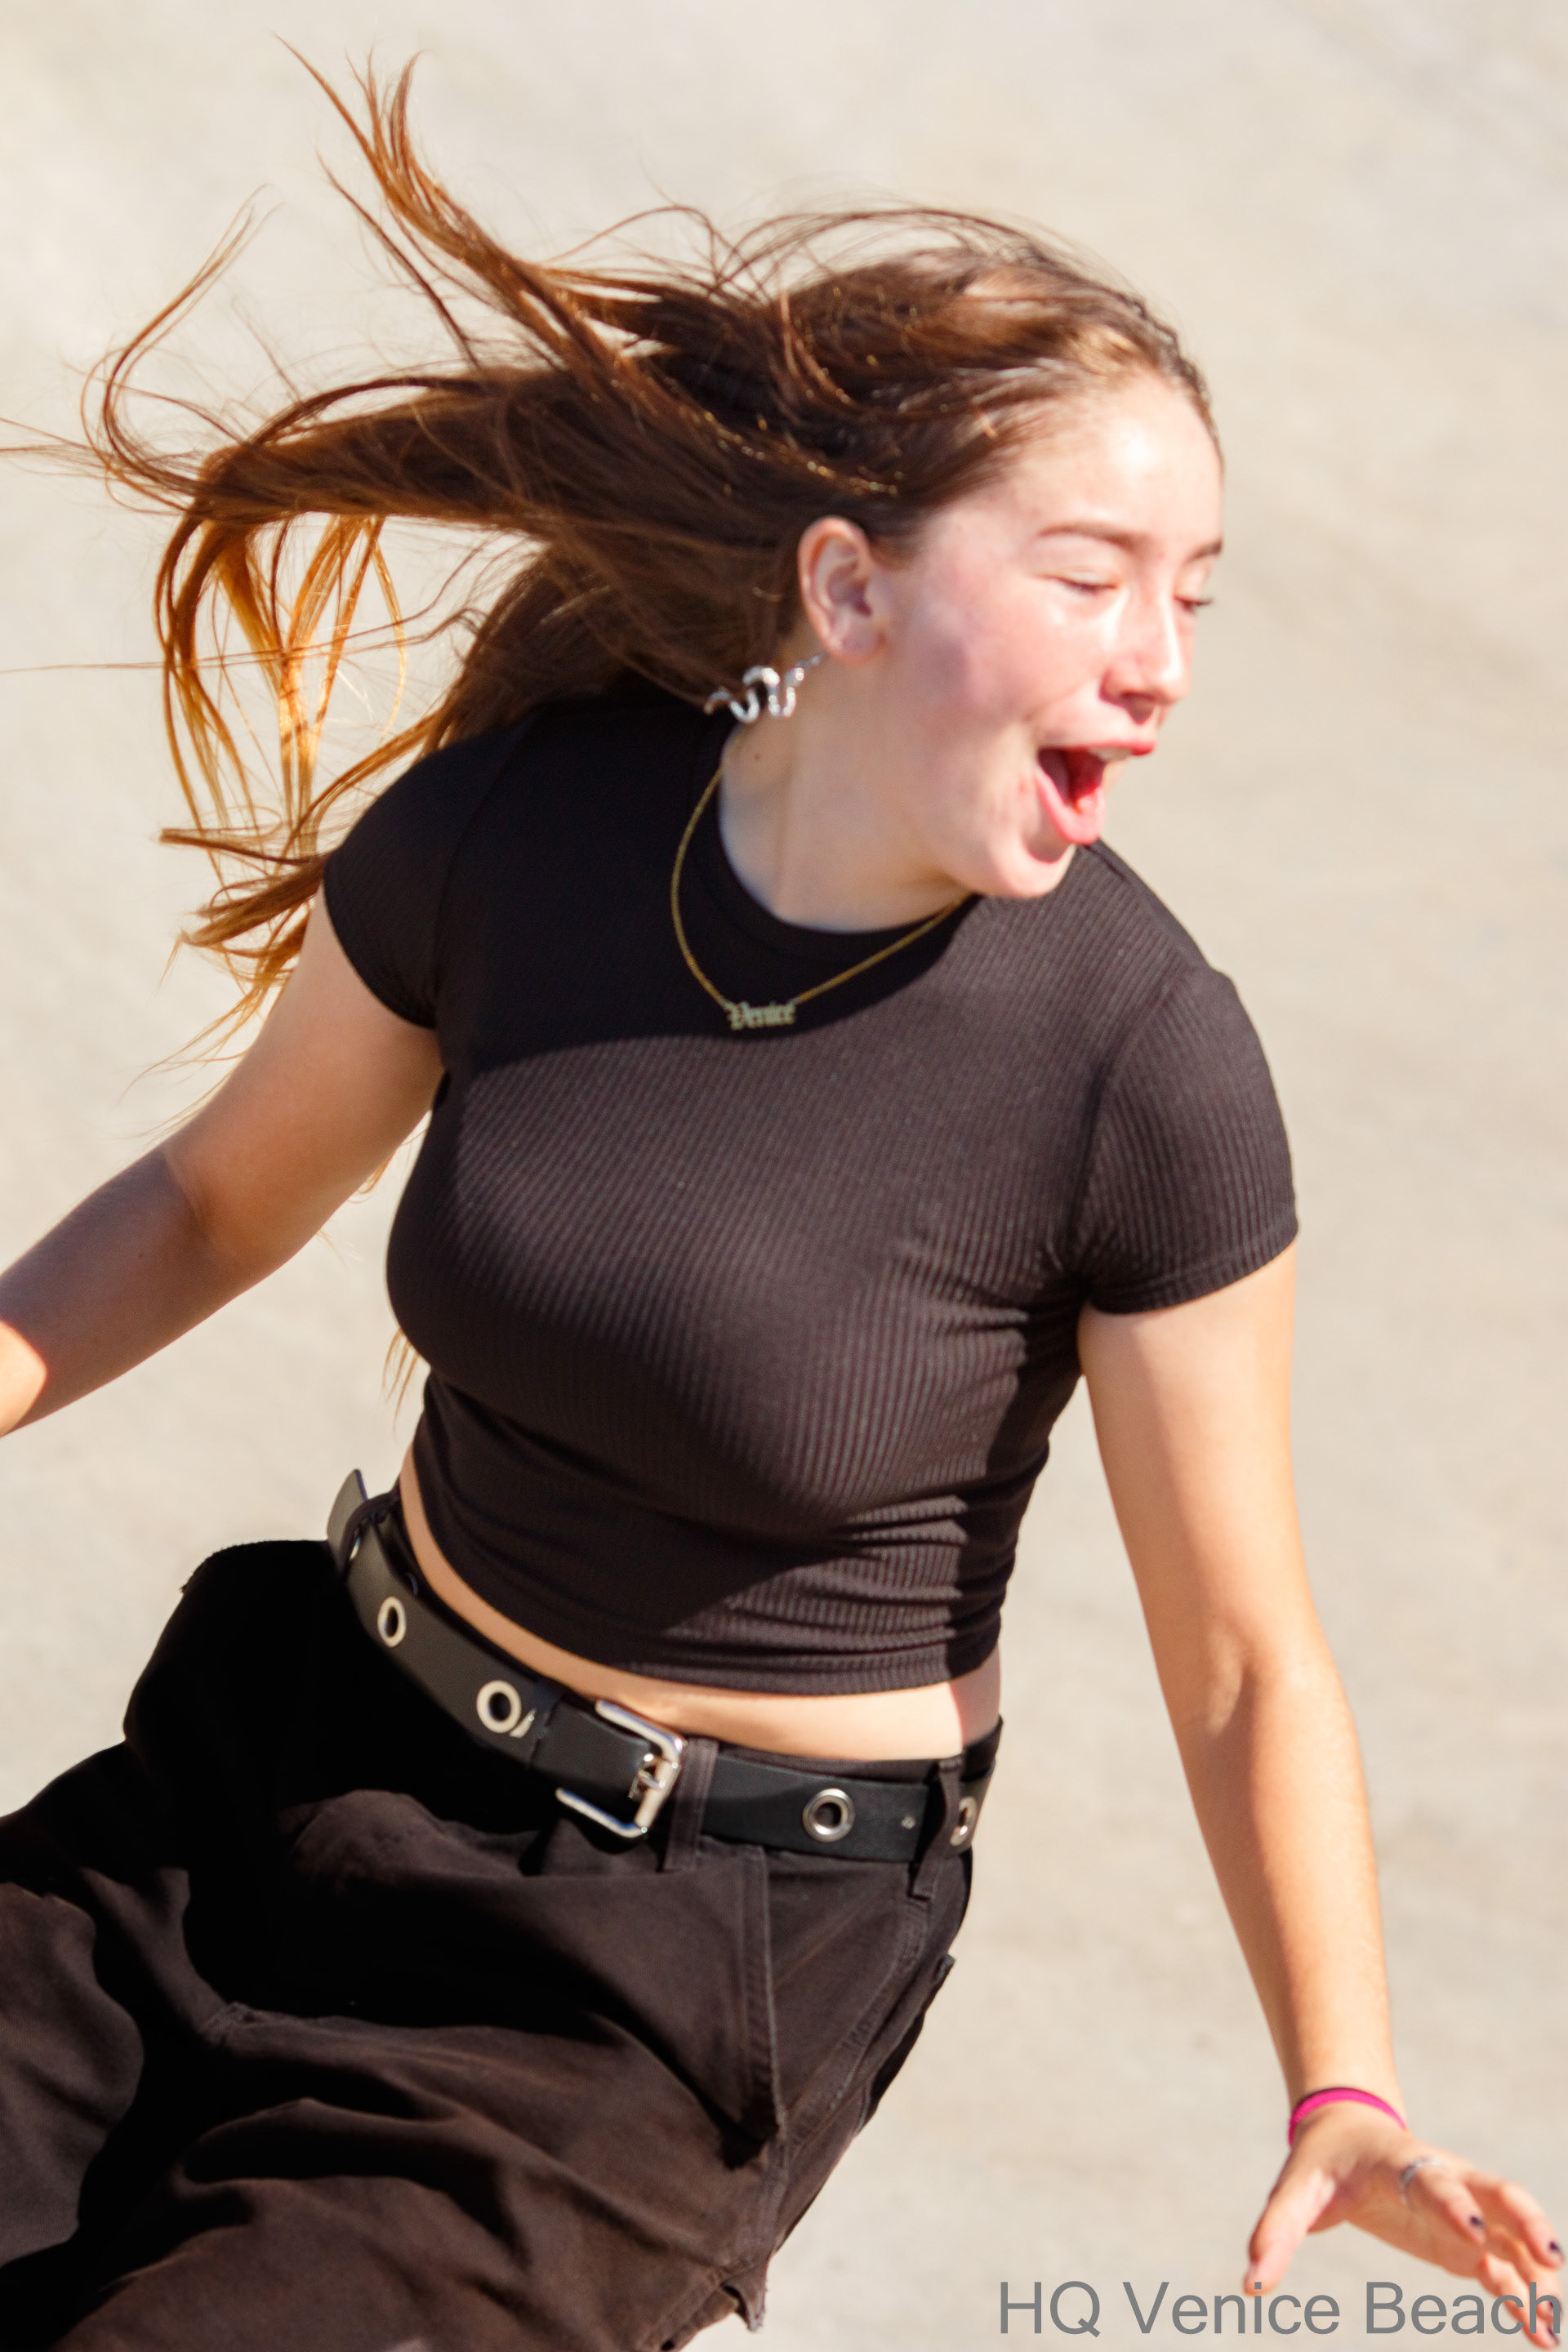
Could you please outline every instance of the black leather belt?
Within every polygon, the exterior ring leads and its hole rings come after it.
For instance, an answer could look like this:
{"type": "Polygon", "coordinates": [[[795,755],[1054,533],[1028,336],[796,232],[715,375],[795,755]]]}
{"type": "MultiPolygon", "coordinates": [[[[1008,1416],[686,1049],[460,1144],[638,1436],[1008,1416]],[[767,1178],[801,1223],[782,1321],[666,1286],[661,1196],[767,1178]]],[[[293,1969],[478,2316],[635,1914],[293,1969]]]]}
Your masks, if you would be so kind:
{"type": "MultiPolygon", "coordinates": [[[[687,1742],[682,1737],[607,1700],[588,1701],[549,1679],[535,1676],[423,1594],[421,1581],[395,1529],[396,1495],[370,1497],[357,1471],[341,1489],[329,1519],[328,1542],[361,1622],[378,1646],[472,1738],[552,1780],[559,1801],[624,1840],[644,1837],[680,1776],[687,1742]]],[[[794,1852],[834,1853],[849,1859],[912,1862],[948,1820],[941,1779],[933,1766],[925,1778],[898,1782],[756,1761],[719,1746],[700,1825],[711,1836],[794,1852]]],[[[955,1822],[947,1831],[948,1844],[960,1853],[972,1843],[994,1765],[996,1733],[966,1752],[955,1822]]]]}

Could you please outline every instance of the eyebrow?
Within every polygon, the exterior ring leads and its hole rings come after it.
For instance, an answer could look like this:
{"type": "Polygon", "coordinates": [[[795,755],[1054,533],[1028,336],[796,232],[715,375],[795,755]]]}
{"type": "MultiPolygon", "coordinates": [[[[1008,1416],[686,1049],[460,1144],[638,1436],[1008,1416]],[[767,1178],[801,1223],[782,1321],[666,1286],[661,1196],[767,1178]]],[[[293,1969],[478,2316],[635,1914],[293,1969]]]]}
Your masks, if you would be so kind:
{"type": "MultiPolygon", "coordinates": [[[[1065,535],[1094,538],[1135,551],[1145,541],[1146,535],[1092,520],[1075,520],[1044,526],[1037,535],[1040,537],[1065,535]]],[[[1192,562],[1218,556],[1223,551],[1223,540],[1215,539],[1192,551],[1184,561],[1192,562]]]]}

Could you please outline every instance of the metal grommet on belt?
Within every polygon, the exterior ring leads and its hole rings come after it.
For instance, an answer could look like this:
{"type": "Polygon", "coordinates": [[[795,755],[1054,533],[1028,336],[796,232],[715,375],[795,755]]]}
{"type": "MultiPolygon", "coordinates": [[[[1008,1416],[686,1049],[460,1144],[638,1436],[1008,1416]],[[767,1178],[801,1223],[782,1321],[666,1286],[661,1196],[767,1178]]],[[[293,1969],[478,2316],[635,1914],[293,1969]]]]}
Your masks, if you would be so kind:
{"type": "Polygon", "coordinates": [[[510,1734],[521,1726],[523,1715],[522,1700],[515,1686],[509,1681],[496,1679],[485,1683],[476,1694],[475,1706],[479,1719],[487,1730],[499,1735],[510,1734]]]}
{"type": "MultiPolygon", "coordinates": [[[[392,1494],[370,1498],[357,1472],[345,1483],[330,1517],[329,1547],[364,1636],[467,1736],[535,1775],[564,1808],[621,1840],[647,1834],[680,1777],[689,1743],[682,1735],[605,1699],[590,1699],[515,1663],[425,1591],[392,1494]]],[[[710,1762],[700,1754],[693,1807],[704,1836],[790,1853],[917,1866],[923,1894],[938,1869],[965,1860],[976,1832],[997,1743],[994,1734],[954,1757],[900,1767],[900,1779],[888,1781],[855,1767],[717,1746],[710,1762]]]]}
{"type": "Polygon", "coordinates": [[[818,1790],[808,1800],[802,1811],[803,1825],[811,1836],[825,1844],[835,1844],[848,1835],[855,1824],[856,1808],[847,1792],[837,1787],[829,1787],[818,1790]]]}
{"type": "Polygon", "coordinates": [[[394,1596],[388,1596],[381,1602],[376,1617],[377,1632],[387,1648],[395,1648],[404,1639],[407,1631],[407,1616],[401,1601],[394,1596]]]}

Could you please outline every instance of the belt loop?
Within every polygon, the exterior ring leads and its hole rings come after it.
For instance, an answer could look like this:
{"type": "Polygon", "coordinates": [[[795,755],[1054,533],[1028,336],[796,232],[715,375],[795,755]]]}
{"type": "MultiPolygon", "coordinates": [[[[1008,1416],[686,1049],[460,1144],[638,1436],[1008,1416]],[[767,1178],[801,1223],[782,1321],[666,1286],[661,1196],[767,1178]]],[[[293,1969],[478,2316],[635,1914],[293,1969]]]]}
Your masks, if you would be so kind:
{"type": "Polygon", "coordinates": [[[691,1869],[697,1858],[697,1845],[717,1759],[717,1743],[711,1738],[689,1736],[686,1740],[679,1776],[665,1809],[666,1832],[659,1866],[662,1872],[691,1869]]]}
{"type": "Polygon", "coordinates": [[[942,1759],[935,1768],[935,1781],[928,1784],[928,1820],[935,1816],[927,1841],[912,1869],[910,1894],[919,1900],[931,1901],[941,1868],[953,1858],[952,1834],[960,1821],[963,1757],[942,1759]]]}

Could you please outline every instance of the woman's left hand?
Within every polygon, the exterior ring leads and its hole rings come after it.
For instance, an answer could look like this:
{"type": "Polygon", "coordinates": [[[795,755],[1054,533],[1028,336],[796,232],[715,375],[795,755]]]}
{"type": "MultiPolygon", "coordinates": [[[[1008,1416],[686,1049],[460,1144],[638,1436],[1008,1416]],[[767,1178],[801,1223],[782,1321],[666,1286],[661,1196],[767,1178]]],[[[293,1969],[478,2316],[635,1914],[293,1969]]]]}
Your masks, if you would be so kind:
{"type": "Polygon", "coordinates": [[[1415,2258],[1475,2281],[1489,2299],[1512,2298],[1522,2334],[1544,2347],[1558,2343],[1560,2313],[1547,2298],[1557,2296],[1563,2250],[1544,2212],[1525,2190],[1408,2133],[1376,2113],[1348,2101],[1321,2109],[1305,2123],[1278,2179],[1252,2237],[1245,2284],[1249,2292],[1267,2294],[1279,2283],[1304,2236],[1348,2221],[1415,2258]],[[1536,2292],[1536,2326],[1530,2327],[1531,2286],[1536,2292]]]}

